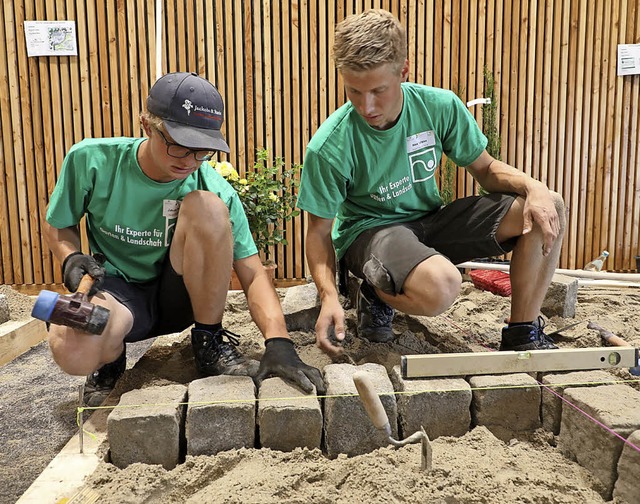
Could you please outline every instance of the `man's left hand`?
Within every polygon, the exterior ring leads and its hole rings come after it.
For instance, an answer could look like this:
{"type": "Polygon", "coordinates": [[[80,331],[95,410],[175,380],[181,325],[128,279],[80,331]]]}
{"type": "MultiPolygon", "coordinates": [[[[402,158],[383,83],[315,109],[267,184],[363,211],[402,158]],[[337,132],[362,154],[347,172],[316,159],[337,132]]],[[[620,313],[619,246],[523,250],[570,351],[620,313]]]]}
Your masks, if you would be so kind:
{"type": "Polygon", "coordinates": [[[288,338],[282,337],[270,338],[265,341],[265,353],[261,360],[259,369],[255,380],[258,385],[266,378],[270,376],[278,376],[297,385],[306,393],[312,393],[314,384],[318,394],[325,394],[325,385],[319,370],[304,363],[298,355],[294,347],[293,341],[288,338]]]}
{"type": "Polygon", "coordinates": [[[552,249],[554,243],[560,232],[560,220],[549,191],[545,189],[543,192],[529,193],[525,200],[523,214],[524,219],[523,234],[526,234],[531,231],[535,222],[540,226],[543,236],[543,255],[547,256],[552,249]]]}

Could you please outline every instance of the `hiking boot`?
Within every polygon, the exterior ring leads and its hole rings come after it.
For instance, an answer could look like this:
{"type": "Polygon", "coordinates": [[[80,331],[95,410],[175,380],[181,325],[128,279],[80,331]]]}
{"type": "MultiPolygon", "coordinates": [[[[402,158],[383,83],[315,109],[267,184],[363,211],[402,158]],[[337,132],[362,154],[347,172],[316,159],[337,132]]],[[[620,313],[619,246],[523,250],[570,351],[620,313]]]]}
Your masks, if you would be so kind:
{"type": "Polygon", "coordinates": [[[357,333],[360,338],[366,339],[372,342],[381,343],[392,341],[394,338],[394,334],[392,330],[392,323],[394,315],[394,310],[389,306],[378,298],[373,288],[366,281],[362,281],[358,295],[358,320],[357,333]]]}
{"type": "Polygon", "coordinates": [[[214,333],[204,330],[192,329],[191,338],[196,367],[200,373],[207,375],[236,375],[253,377],[257,375],[259,365],[258,361],[244,357],[236,348],[239,344],[238,335],[221,328],[214,333]],[[229,341],[223,341],[224,336],[229,341]]]}
{"type": "Polygon", "coordinates": [[[520,351],[558,349],[554,343],[553,339],[544,333],[544,321],[540,316],[537,321],[532,324],[519,325],[511,327],[507,326],[502,329],[502,338],[499,351],[520,351]]]}
{"type": "Polygon", "coordinates": [[[83,393],[83,400],[85,405],[91,407],[96,407],[101,405],[113,389],[117,381],[122,375],[126,368],[126,350],[124,349],[119,358],[110,363],[104,365],[100,368],[87,376],[83,393]]]}

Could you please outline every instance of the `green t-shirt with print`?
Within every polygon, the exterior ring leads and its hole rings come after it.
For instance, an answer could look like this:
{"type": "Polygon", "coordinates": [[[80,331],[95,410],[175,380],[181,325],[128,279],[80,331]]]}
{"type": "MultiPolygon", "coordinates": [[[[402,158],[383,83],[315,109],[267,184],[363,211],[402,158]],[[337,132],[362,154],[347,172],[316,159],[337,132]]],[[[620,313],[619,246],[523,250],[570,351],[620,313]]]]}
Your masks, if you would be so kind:
{"type": "Polygon", "coordinates": [[[415,220],[443,205],[435,179],[435,172],[440,163],[443,152],[459,166],[467,166],[479,157],[487,145],[487,141],[472,115],[456,95],[450,91],[412,83],[402,83],[403,107],[396,124],[389,129],[381,131],[370,127],[349,101],[338,109],[322,124],[307,146],[297,206],[320,218],[335,219],[332,236],[338,258],[342,257],[349,246],[361,232],[372,227],[415,220]]]}
{"type": "Polygon", "coordinates": [[[229,209],[234,243],[234,259],[240,259],[257,253],[240,199],[229,183],[206,162],[186,179],[160,183],[145,176],[137,161],[138,148],[145,138],[113,138],[109,139],[86,139],[73,146],[65,157],[59,179],[51,196],[45,220],[52,226],[59,229],[77,225],[85,214],[90,249],[92,253],[103,253],[107,259],[105,266],[107,274],[121,277],[130,282],[146,282],[154,279],[159,275],[175,229],[180,205],[186,195],[195,190],[211,191],[219,196],[229,209]]]}

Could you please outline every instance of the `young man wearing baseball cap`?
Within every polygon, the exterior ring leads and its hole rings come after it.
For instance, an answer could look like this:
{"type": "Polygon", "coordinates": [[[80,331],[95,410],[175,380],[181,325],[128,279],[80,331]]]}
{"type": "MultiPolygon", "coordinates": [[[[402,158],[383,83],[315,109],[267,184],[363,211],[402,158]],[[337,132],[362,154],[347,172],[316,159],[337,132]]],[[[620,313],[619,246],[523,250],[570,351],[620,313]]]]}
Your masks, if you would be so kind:
{"type": "Polygon", "coordinates": [[[161,77],[151,89],[140,121],[148,138],[85,139],[72,147],[66,156],[47,211],[44,234],[51,251],[62,264],[64,284],[72,292],[76,290],[83,275],[89,273],[95,281],[90,293],[92,303],[110,309],[110,318],[102,335],[92,335],[64,326],[50,325],[49,342],[54,360],[67,374],[86,375],[85,401],[88,406],[100,405],[126,368],[125,343],[181,331],[194,324],[191,337],[196,367],[203,375],[248,375],[259,381],[273,374],[292,381],[308,392],[315,386],[321,393],[324,388],[320,371],[301,362],[288,335],[277,295],[262,266],[240,200],[229,184],[206,162],[218,151],[230,152],[220,129],[224,118],[224,104],[219,92],[210,82],[192,73],[172,73],[161,77]],[[260,363],[245,357],[237,350],[238,336],[223,328],[221,323],[233,265],[245,291],[252,317],[265,338],[265,353],[260,363]],[[91,256],[80,252],[79,221],[85,215],[91,256]]]}

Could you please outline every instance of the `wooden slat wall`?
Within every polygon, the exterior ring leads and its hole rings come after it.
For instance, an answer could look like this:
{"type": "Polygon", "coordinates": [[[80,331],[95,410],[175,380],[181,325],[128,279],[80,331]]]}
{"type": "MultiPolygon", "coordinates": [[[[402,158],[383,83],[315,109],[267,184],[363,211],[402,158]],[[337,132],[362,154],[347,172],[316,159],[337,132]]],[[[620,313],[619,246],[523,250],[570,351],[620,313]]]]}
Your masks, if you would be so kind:
{"type": "MultiPolygon", "coordinates": [[[[503,159],[544,182],[563,195],[567,204],[568,230],[561,258],[562,268],[580,267],[605,249],[611,252],[608,269],[634,269],[640,238],[640,76],[616,76],[617,44],[640,43],[640,6],[638,0],[296,0],[164,0],[163,5],[163,71],[194,71],[216,83],[226,101],[225,133],[232,151],[228,159],[241,170],[251,169],[257,148],[266,148],[290,162],[302,163],[306,143],[325,118],[346,100],[340,77],[333,68],[331,53],[335,23],[352,13],[379,6],[395,13],[407,27],[412,81],[453,89],[466,101],[483,95],[483,69],[485,64],[495,76],[503,159]]],[[[7,284],[55,283],[61,281],[59,269],[40,236],[41,219],[67,149],[84,137],[141,135],[138,118],[148,91],[156,76],[155,2],[115,0],[17,0],[1,4],[0,16],[0,142],[0,282],[7,284]],[[76,20],[79,56],[26,58],[23,20],[76,20]]],[[[279,264],[278,278],[301,278],[307,274],[304,261],[304,220],[300,217],[288,225],[290,245],[273,250],[279,264]]],[[[453,194],[464,196],[478,190],[470,177],[459,169],[453,194]]],[[[481,107],[472,111],[481,122],[481,107]]]]}

